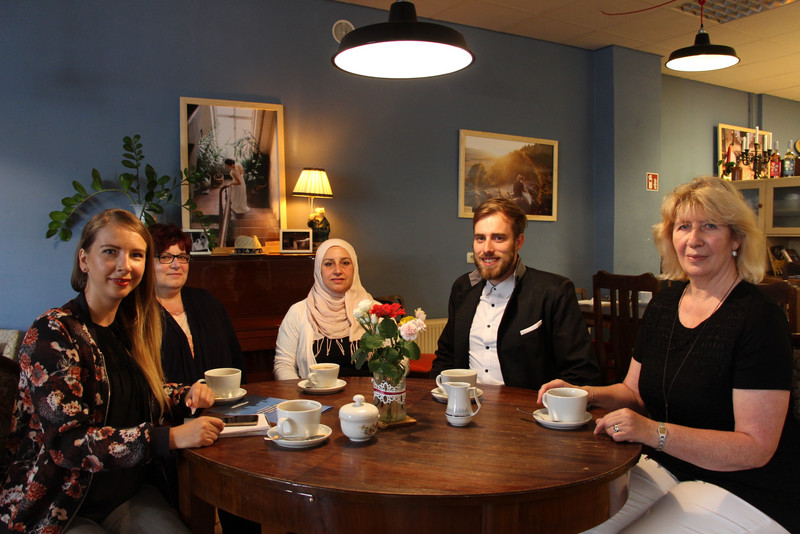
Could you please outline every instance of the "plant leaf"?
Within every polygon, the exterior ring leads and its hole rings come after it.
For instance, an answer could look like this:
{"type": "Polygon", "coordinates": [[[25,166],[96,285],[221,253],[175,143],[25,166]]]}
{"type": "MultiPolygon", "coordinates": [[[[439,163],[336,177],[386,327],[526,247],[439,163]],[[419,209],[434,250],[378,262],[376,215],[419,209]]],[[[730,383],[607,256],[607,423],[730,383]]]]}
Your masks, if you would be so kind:
{"type": "Polygon", "coordinates": [[[72,233],[70,229],[66,227],[62,227],[59,232],[59,237],[61,240],[65,242],[70,240],[72,236],[72,233]]]}
{"type": "Polygon", "coordinates": [[[67,218],[67,214],[66,214],[62,211],[54,211],[49,213],[50,217],[53,221],[58,221],[62,222],[66,220],[67,218]]]}
{"type": "Polygon", "coordinates": [[[73,181],[72,184],[75,190],[85,196],[87,195],[86,188],[85,190],[84,186],[77,181],[73,181]]]}
{"type": "Polygon", "coordinates": [[[385,338],[395,338],[398,333],[398,328],[396,323],[394,320],[387,317],[382,320],[378,325],[378,330],[381,335],[385,338]]]}
{"type": "Polygon", "coordinates": [[[98,191],[102,190],[102,181],[100,173],[97,169],[92,169],[92,182],[91,187],[94,191],[98,191]]]}

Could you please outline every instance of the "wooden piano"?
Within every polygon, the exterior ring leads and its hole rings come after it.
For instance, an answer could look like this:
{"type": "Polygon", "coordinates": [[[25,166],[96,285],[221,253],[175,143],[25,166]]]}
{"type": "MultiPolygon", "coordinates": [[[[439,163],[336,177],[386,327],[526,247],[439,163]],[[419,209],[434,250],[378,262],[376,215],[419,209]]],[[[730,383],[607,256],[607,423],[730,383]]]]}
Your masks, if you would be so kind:
{"type": "Polygon", "coordinates": [[[291,305],[305,298],[313,284],[314,255],[277,255],[259,254],[255,255],[226,255],[192,256],[187,285],[206,289],[222,302],[230,317],[245,355],[245,364],[249,382],[272,379],[272,365],[277,334],[281,321],[291,305]]]}

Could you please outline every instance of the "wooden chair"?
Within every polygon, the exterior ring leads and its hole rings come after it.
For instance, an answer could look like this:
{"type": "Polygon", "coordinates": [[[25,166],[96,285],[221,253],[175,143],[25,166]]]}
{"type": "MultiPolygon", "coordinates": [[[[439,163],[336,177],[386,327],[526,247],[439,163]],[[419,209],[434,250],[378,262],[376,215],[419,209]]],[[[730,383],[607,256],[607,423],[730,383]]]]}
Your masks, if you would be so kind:
{"type": "MultiPolygon", "coordinates": [[[[3,451],[9,434],[12,416],[15,402],[19,395],[18,391],[19,373],[20,370],[17,361],[0,355],[0,446],[3,451]]],[[[1,475],[5,478],[5,472],[1,475]]]]}
{"type": "Polygon", "coordinates": [[[785,281],[778,281],[776,282],[759,284],[758,286],[763,292],[777,303],[786,314],[792,332],[796,332],[799,330],[797,322],[798,318],[798,291],[795,286],[785,281]]]}
{"type": "Polygon", "coordinates": [[[800,424],[800,333],[793,333],[793,374],[792,383],[790,411],[800,424]]]}
{"type": "Polygon", "coordinates": [[[627,373],[632,356],[640,321],[639,292],[658,293],[661,284],[651,272],[638,275],[619,275],[600,270],[593,277],[594,321],[594,345],[602,375],[609,383],[621,382],[627,373]],[[602,305],[605,299],[610,304],[607,308],[602,305]]]}

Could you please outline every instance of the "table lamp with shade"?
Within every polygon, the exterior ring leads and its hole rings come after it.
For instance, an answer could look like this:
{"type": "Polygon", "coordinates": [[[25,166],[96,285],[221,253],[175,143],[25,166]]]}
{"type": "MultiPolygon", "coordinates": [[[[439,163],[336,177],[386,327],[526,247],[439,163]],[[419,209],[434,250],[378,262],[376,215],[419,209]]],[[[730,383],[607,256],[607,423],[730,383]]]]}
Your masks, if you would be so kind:
{"type": "Polygon", "coordinates": [[[309,197],[309,208],[310,212],[308,226],[312,228],[314,248],[327,239],[330,233],[330,225],[328,221],[325,217],[324,208],[320,208],[314,209],[313,203],[314,197],[323,198],[333,198],[331,187],[326,173],[324,169],[314,168],[304,168],[301,173],[293,191],[293,195],[309,197]]]}

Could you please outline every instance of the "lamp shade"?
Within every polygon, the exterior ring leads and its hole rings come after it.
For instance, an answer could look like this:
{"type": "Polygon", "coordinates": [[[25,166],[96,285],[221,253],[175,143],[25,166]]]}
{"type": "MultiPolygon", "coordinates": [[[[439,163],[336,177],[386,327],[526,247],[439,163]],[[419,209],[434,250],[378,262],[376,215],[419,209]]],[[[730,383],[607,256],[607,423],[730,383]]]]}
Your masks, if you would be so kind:
{"type": "Polygon", "coordinates": [[[293,195],[299,196],[329,198],[334,198],[327,175],[324,169],[310,168],[304,168],[301,173],[299,178],[293,191],[293,195]]]}
{"type": "Polygon", "coordinates": [[[397,0],[390,8],[389,22],[371,25],[353,30],[343,37],[338,52],[332,57],[332,62],[337,68],[353,74],[370,77],[399,79],[432,77],[452,73],[467,67],[473,63],[474,57],[461,33],[446,26],[418,21],[414,4],[403,0],[397,0]]]}
{"type": "Polygon", "coordinates": [[[694,72],[717,70],[736,65],[740,60],[732,47],[721,45],[711,45],[709,36],[701,27],[695,39],[694,45],[679,49],[671,53],[665,66],[671,70],[694,72]]]}

